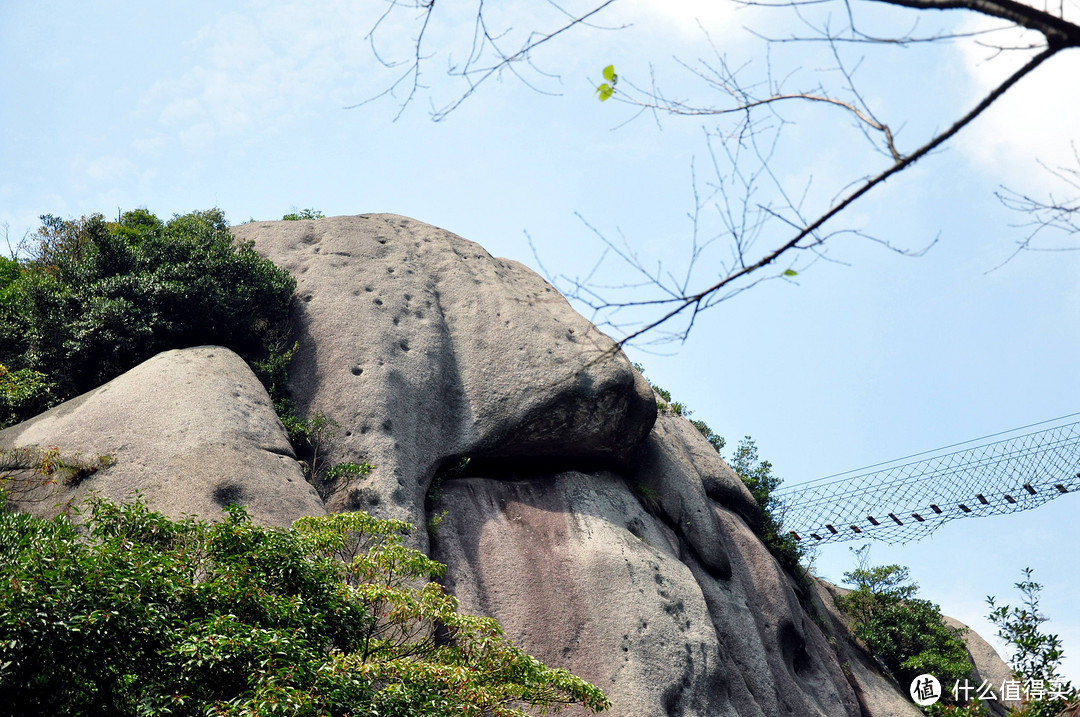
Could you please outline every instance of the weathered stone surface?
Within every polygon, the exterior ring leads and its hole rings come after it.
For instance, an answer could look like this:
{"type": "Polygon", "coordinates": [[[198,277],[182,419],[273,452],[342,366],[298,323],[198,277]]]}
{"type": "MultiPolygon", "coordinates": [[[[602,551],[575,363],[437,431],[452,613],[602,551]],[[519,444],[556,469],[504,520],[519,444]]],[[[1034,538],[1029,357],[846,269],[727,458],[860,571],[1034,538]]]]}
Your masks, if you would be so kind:
{"type": "Polygon", "coordinates": [[[700,561],[716,576],[725,578],[731,574],[730,560],[720,537],[710,502],[710,498],[737,512],[751,525],[761,525],[761,512],[749,491],[708,442],[684,417],[663,413],[657,419],[651,432],[639,446],[632,462],[632,488],[650,498],[654,495],[659,508],[670,524],[678,526],[697,554],[700,561]],[[710,496],[706,484],[713,490],[710,496]]]}
{"type": "Polygon", "coordinates": [[[325,508],[314,490],[307,484],[264,388],[239,356],[222,347],[200,347],[162,353],[108,383],[16,426],[0,431],[0,448],[57,446],[65,457],[77,454],[90,461],[102,454],[114,457],[116,462],[75,486],[60,485],[14,493],[16,507],[40,514],[51,515],[82,499],[91,490],[117,502],[131,498],[137,491],[150,507],[175,518],[187,514],[217,520],[225,503],[243,504],[258,523],[285,526],[300,516],[325,514],[325,508]]]}
{"type": "Polygon", "coordinates": [[[461,601],[463,610],[495,616],[513,640],[549,664],[568,668],[602,687],[614,704],[612,715],[860,715],[857,701],[825,639],[800,606],[789,579],[739,518],[714,504],[719,534],[734,549],[729,579],[716,579],[672,529],[644,509],[623,480],[612,473],[586,474],[573,472],[546,477],[544,481],[471,478],[448,481],[438,509],[448,511],[433,543],[433,556],[449,565],[445,583],[461,601]]]}
{"type": "Polygon", "coordinates": [[[292,367],[291,393],[307,413],[322,412],[339,422],[344,437],[336,460],[370,460],[377,470],[331,509],[361,508],[419,523],[425,520],[425,494],[435,474],[469,456],[471,463],[442,484],[436,511],[448,511],[431,547],[433,556],[449,565],[446,582],[467,610],[496,617],[518,643],[550,664],[567,667],[608,691],[618,715],[918,715],[908,698],[853,644],[839,616],[807,612],[813,598],[782,571],[754,533],[762,517],[749,491],[687,420],[670,415],[656,420],[653,393],[613,344],[573,310],[548,284],[520,264],[490,257],[481,247],[435,227],[388,214],[301,222],[253,223],[233,231],[298,278],[300,352],[292,367]]]}
{"type": "Polygon", "coordinates": [[[258,251],[290,271],[298,281],[300,352],[293,362],[290,389],[304,412],[322,412],[341,424],[338,460],[369,460],[376,468],[363,485],[331,508],[354,507],[422,523],[424,493],[439,466],[465,456],[521,466],[540,463],[615,462],[625,459],[651,427],[656,407],[651,390],[613,343],[582,317],[546,282],[520,263],[491,257],[482,247],[438,228],[395,215],[364,215],[307,221],[250,223],[232,229],[240,240],[253,240],[258,251]]]}
{"type": "Polygon", "coordinates": [[[678,539],[643,510],[620,478],[609,474],[566,473],[540,481],[473,478],[448,481],[439,508],[449,512],[438,530],[433,555],[449,565],[446,583],[462,603],[462,610],[497,617],[511,639],[548,664],[566,667],[604,689],[617,706],[612,714],[669,715],[669,706],[689,693],[703,710],[711,700],[711,683],[720,679],[717,643],[702,596],[690,571],[677,558],[678,539]]]}
{"type": "Polygon", "coordinates": [[[1014,679],[1012,671],[991,645],[967,625],[951,617],[946,617],[945,620],[948,625],[960,631],[975,667],[971,682],[978,687],[985,680],[994,685],[994,691],[999,699],[985,702],[993,714],[1004,717],[1009,707],[1019,707],[1021,703],[1017,701],[1007,701],[1002,699],[1001,688],[1004,681],[1014,679]]]}
{"type": "Polygon", "coordinates": [[[905,698],[905,690],[892,679],[883,673],[873,657],[858,644],[851,635],[850,619],[835,606],[834,598],[850,591],[816,579],[813,586],[814,606],[821,618],[824,630],[832,647],[854,690],[864,714],[874,717],[922,717],[923,713],[913,702],[905,698]]]}

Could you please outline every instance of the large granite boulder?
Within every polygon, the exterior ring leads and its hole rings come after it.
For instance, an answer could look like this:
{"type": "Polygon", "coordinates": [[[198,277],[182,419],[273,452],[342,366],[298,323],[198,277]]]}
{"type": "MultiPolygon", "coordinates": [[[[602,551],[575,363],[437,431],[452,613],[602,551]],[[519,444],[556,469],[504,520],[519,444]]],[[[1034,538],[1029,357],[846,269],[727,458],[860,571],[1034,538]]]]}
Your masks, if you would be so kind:
{"type": "Polygon", "coordinates": [[[304,221],[250,223],[233,228],[238,239],[254,241],[255,249],[296,276],[299,301],[295,318],[301,347],[291,366],[290,391],[304,413],[324,413],[342,427],[336,460],[366,460],[376,467],[364,486],[330,504],[332,509],[363,508],[384,516],[423,522],[424,496],[437,471],[468,456],[478,465],[537,470],[554,466],[611,466],[625,460],[651,428],[656,413],[653,393],[614,343],[573,310],[553,287],[520,263],[491,257],[482,247],[446,231],[397,215],[365,215],[304,221]]]}
{"type": "Polygon", "coordinates": [[[613,702],[612,715],[795,715],[833,717],[861,715],[857,699],[825,637],[801,605],[792,582],[741,519],[716,503],[709,506],[717,539],[713,546],[731,554],[728,575],[716,577],[679,529],[658,510],[655,516],[618,474],[567,472],[538,479],[465,477],[447,481],[438,509],[447,512],[433,539],[433,556],[448,565],[445,582],[466,610],[496,617],[513,640],[547,663],[568,668],[602,688],[613,702]]]}
{"type": "Polygon", "coordinates": [[[105,455],[111,464],[74,484],[60,472],[57,480],[47,482],[33,470],[17,471],[10,487],[15,507],[46,516],[70,509],[91,491],[114,501],[130,500],[138,492],[149,507],[175,518],[186,514],[216,520],[225,504],[244,504],[256,522],[284,527],[300,516],[326,514],[322,501],[306,481],[264,388],[241,357],[222,347],[200,347],[161,353],[104,385],[29,420],[0,431],[0,449],[57,447],[61,460],[93,464],[105,455]]]}

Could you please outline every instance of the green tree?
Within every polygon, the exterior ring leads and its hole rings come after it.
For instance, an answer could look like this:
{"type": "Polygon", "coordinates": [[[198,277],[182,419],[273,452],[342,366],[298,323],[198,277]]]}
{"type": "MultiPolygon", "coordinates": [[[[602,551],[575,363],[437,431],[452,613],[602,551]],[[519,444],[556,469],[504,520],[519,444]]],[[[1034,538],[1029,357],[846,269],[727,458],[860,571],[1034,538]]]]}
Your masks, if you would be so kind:
{"type": "MultiPolygon", "coordinates": [[[[45,214],[41,228],[31,238],[26,259],[0,266],[0,360],[23,385],[42,374],[50,388],[49,401],[65,400],[97,386],[162,350],[212,343],[230,347],[249,361],[269,361],[284,348],[282,340],[296,280],[256,253],[251,245],[237,245],[221,212],[217,209],[175,217],[164,223],[145,210],[126,212],[118,222],[106,222],[100,214],[68,222],[45,214]],[[36,374],[18,374],[25,369],[36,374]]],[[[41,408],[40,401],[8,402],[8,410],[20,421],[41,408]]]]}
{"type": "Polygon", "coordinates": [[[326,217],[321,211],[310,208],[306,208],[299,211],[294,211],[283,215],[282,220],[287,221],[312,220],[324,218],[326,217]]]}
{"type": "Polygon", "coordinates": [[[808,550],[783,528],[783,506],[773,493],[783,481],[772,473],[772,464],[768,461],[759,459],[756,443],[752,437],[746,436],[739,443],[730,461],[731,467],[746,485],[761,508],[763,517],[761,535],[763,542],[778,561],[788,572],[795,574],[808,550]]]}
{"type": "Polygon", "coordinates": [[[869,567],[869,544],[855,551],[860,567],[844,574],[844,582],[856,588],[836,601],[837,605],[853,618],[854,634],[865,642],[869,650],[905,688],[918,674],[929,673],[938,678],[945,689],[970,675],[972,667],[965,644],[959,633],[945,624],[939,607],[928,600],[917,598],[918,587],[910,578],[909,569],[896,565],[869,567]]]}
{"type": "Polygon", "coordinates": [[[1053,717],[1066,708],[1070,700],[1079,696],[1071,684],[1062,679],[1058,670],[1065,653],[1058,635],[1043,632],[1042,625],[1049,620],[1039,607],[1039,595],[1043,586],[1032,579],[1032,568],[1024,568],[1022,580],[1015,585],[1023,597],[1021,607],[998,606],[991,595],[986,598],[991,611],[988,618],[998,629],[997,635],[1008,643],[1014,649],[1009,661],[1015,676],[1026,688],[1022,706],[1013,713],[1025,717],[1053,717]],[[1031,690],[1036,684],[1044,689],[1040,696],[1031,690]],[[1056,695],[1052,694],[1054,685],[1058,687],[1056,695]]]}
{"type": "Polygon", "coordinates": [[[84,522],[77,526],[62,516],[49,521],[7,511],[0,513],[0,711],[9,715],[330,715],[375,716],[524,715],[532,708],[557,710],[574,703],[598,712],[610,705],[598,689],[560,669],[550,669],[507,642],[495,620],[458,614],[456,601],[431,580],[444,566],[403,545],[401,536],[411,528],[400,521],[381,521],[359,512],[298,520],[289,531],[255,526],[241,507],[227,506],[222,522],[210,524],[190,518],[174,521],[137,503],[122,506],[95,499],[84,522]]]}

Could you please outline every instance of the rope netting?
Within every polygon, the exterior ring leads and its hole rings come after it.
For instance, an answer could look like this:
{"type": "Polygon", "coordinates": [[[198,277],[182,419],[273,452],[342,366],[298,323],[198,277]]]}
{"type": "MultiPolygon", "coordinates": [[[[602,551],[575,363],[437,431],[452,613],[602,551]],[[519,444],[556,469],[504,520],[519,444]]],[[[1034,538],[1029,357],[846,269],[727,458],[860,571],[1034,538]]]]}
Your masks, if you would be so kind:
{"type": "Polygon", "coordinates": [[[955,451],[937,455],[852,476],[823,478],[776,491],[783,506],[783,527],[799,540],[814,544],[872,538],[895,544],[925,538],[944,523],[954,519],[1011,513],[1034,508],[1055,498],[1080,489],[1080,421],[955,451]]]}

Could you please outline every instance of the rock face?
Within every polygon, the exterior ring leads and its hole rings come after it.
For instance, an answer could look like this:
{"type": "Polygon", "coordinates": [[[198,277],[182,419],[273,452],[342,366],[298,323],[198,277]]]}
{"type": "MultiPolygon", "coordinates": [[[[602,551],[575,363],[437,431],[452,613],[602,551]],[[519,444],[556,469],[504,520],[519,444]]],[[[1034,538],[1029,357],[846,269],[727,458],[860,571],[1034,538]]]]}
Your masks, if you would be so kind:
{"type": "MultiPolygon", "coordinates": [[[[85,454],[113,454],[117,462],[75,486],[59,488],[48,500],[69,502],[92,488],[118,500],[139,489],[151,505],[168,513],[216,516],[222,502],[243,502],[262,523],[284,524],[301,515],[356,508],[421,524],[433,515],[445,516],[430,540],[418,530],[420,546],[449,567],[444,580],[466,610],[497,618],[512,639],[550,665],[567,668],[601,687],[613,701],[612,715],[857,717],[916,716],[921,712],[854,642],[824,585],[800,586],[778,566],[754,532],[762,518],[747,488],[685,418],[658,413],[652,391],[613,342],[575,312],[553,288],[519,263],[493,258],[477,245],[437,228],[391,214],[304,221],[253,223],[234,228],[236,236],[293,273],[299,283],[295,322],[300,349],[291,366],[290,391],[304,414],[322,413],[339,424],[334,461],[370,461],[376,468],[324,505],[304,481],[265,392],[239,358],[220,348],[205,347],[164,353],[95,391],[0,433],[0,447],[55,444],[85,454]]],[[[979,670],[988,675],[1000,665],[982,654],[979,670]]]]}
{"type": "Polygon", "coordinates": [[[81,500],[90,489],[114,501],[128,499],[138,491],[150,507],[175,518],[187,513],[214,520],[226,503],[244,504],[256,522],[284,526],[302,515],[320,515],[326,512],[321,500],[304,478],[287,437],[263,387],[240,357],[222,347],[200,347],[161,353],[110,382],[27,421],[0,432],[0,449],[29,446],[61,447],[61,458],[93,462],[102,454],[116,461],[77,485],[66,485],[62,478],[56,484],[42,486],[41,476],[25,470],[12,488],[16,507],[42,515],[54,514],[81,500]]]}
{"type": "Polygon", "coordinates": [[[339,460],[367,460],[376,467],[364,486],[330,507],[361,509],[422,524],[425,493],[438,470],[469,456],[474,464],[539,470],[547,466],[611,465],[625,460],[651,428],[656,409],[652,392],[612,341],[575,312],[551,286],[521,264],[491,257],[482,247],[445,231],[393,214],[304,221],[251,223],[233,228],[238,239],[253,241],[258,251],[297,277],[299,350],[290,369],[290,390],[304,412],[325,414],[340,424],[339,460]]]}

